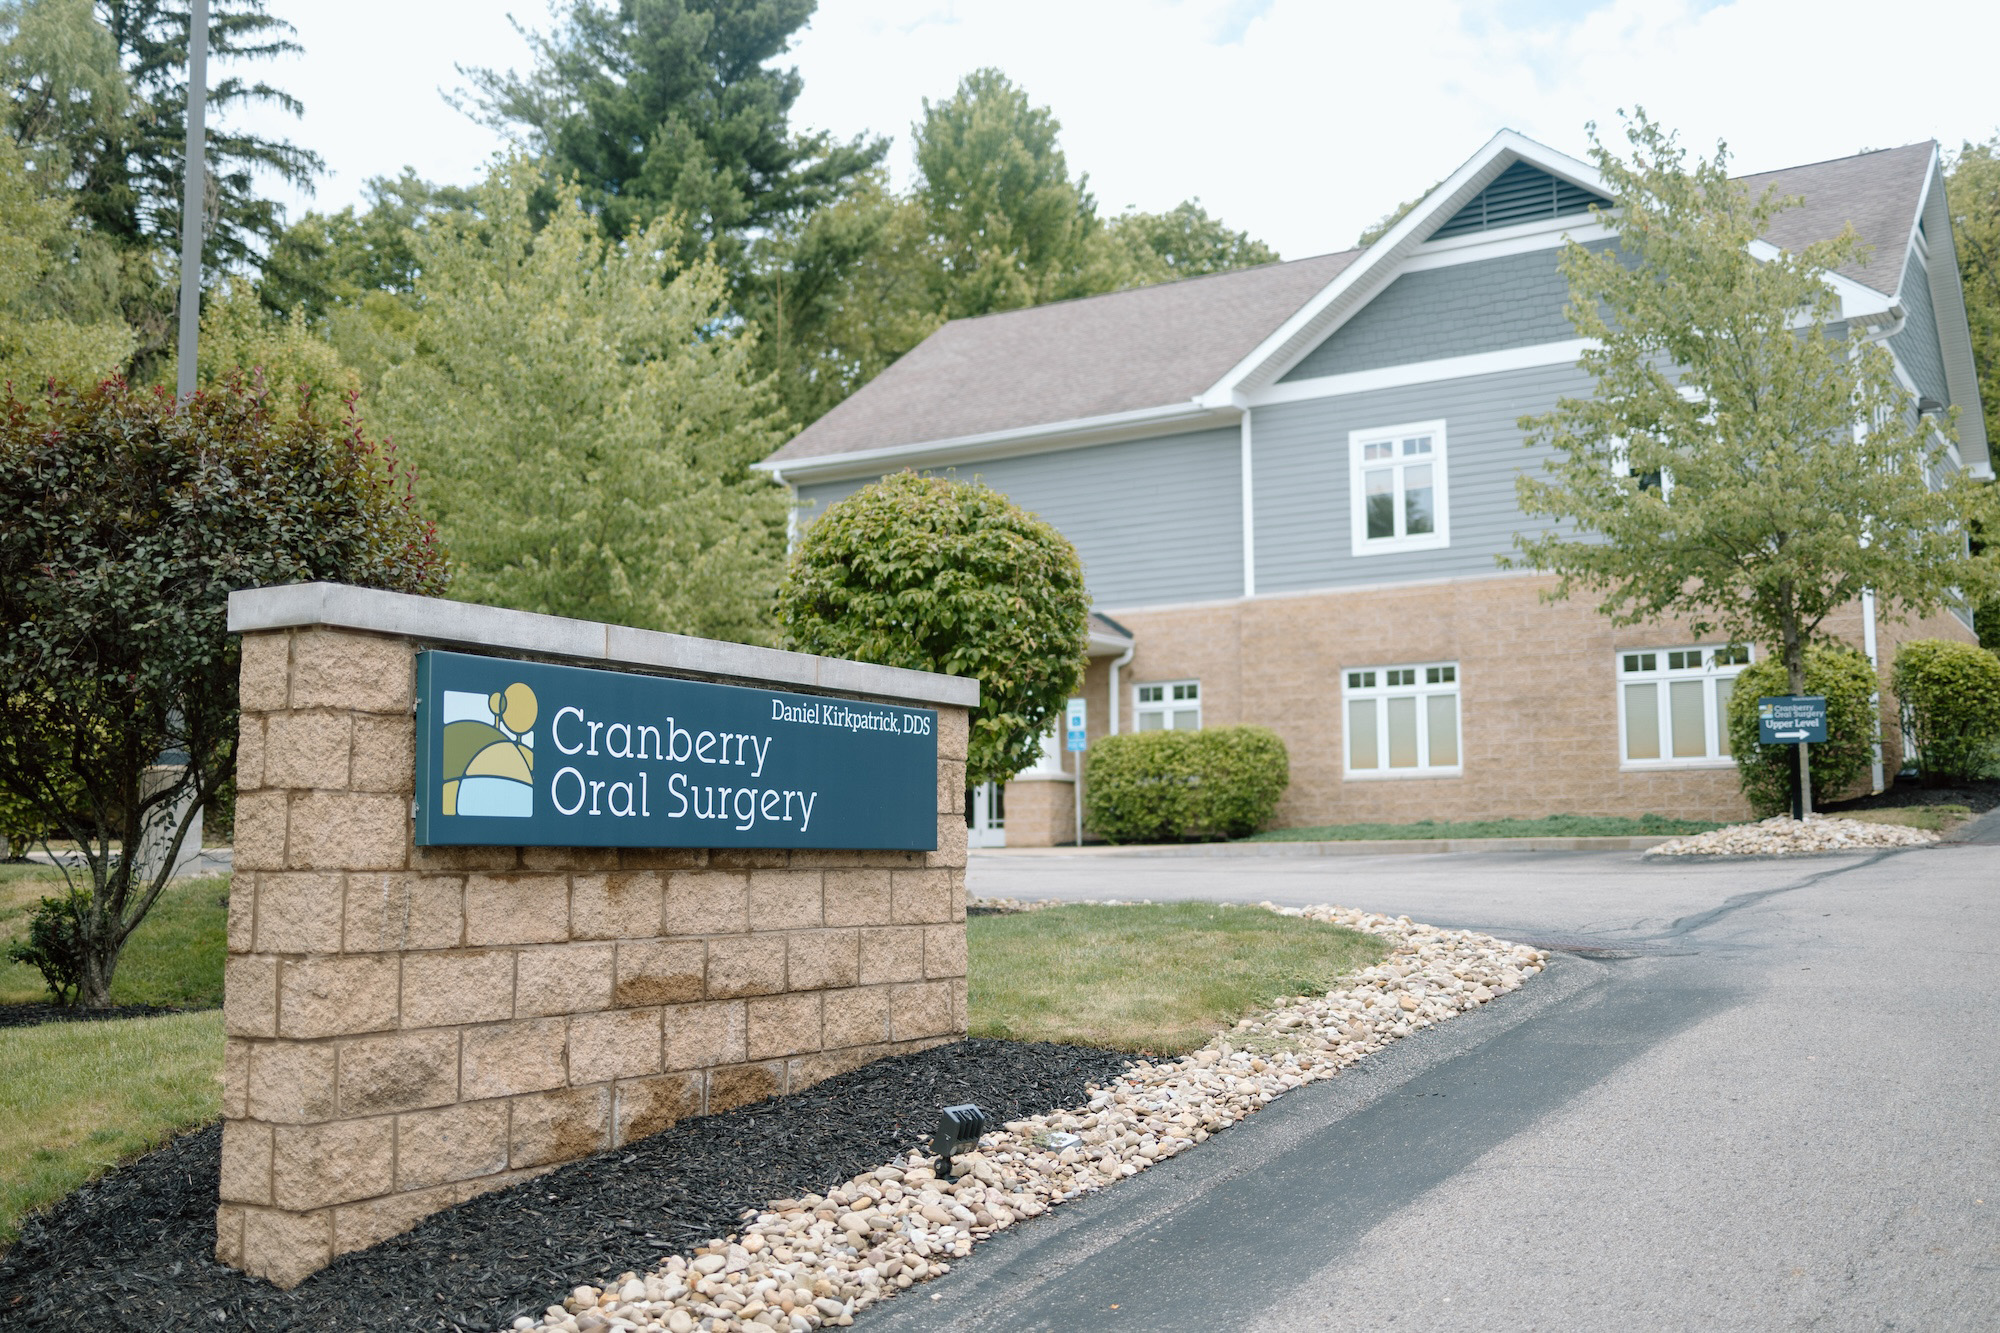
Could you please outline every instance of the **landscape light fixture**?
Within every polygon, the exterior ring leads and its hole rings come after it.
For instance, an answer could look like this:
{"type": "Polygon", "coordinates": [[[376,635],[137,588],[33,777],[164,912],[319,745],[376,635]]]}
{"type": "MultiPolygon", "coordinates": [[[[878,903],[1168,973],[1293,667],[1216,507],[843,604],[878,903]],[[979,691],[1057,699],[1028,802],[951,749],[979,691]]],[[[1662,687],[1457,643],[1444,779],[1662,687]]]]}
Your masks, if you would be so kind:
{"type": "Polygon", "coordinates": [[[956,1155],[974,1150],[987,1127],[986,1116],[980,1108],[972,1103],[942,1108],[932,1144],[932,1152],[940,1161],[939,1177],[949,1180],[953,1174],[952,1160],[956,1155]]]}
{"type": "Polygon", "coordinates": [[[1938,399],[1928,396],[1920,396],[1917,401],[1917,410],[1920,417],[1937,414],[1944,409],[1945,404],[1938,399]]]}

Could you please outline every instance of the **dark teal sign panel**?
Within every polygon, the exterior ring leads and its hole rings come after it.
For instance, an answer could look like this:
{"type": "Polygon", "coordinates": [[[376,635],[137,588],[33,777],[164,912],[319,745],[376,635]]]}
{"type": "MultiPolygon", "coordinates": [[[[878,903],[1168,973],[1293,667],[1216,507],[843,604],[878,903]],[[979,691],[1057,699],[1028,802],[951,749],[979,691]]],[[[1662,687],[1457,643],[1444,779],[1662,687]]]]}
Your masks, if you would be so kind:
{"type": "Polygon", "coordinates": [[[935,850],[937,823],[937,713],[931,710],[436,651],[418,654],[416,842],[420,845],[491,845],[935,850]]]}
{"type": "Polygon", "coordinates": [[[1765,696],[1758,699],[1759,739],[1761,744],[1824,743],[1828,738],[1828,724],[1826,700],[1821,696],[1765,696]]]}

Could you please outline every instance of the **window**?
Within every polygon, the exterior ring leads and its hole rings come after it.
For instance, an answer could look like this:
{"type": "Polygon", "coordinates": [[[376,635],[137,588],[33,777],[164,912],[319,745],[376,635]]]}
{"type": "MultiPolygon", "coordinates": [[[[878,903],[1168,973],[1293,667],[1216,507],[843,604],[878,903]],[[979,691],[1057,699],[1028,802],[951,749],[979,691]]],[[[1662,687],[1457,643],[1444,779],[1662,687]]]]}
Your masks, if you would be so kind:
{"type": "Polygon", "coordinates": [[[1665,469],[1658,469],[1641,473],[1634,474],[1623,440],[1618,440],[1612,465],[1613,475],[1634,479],[1637,490],[1655,492],[1663,502],[1670,501],[1674,483],[1671,472],[1665,469]]]}
{"type": "Polygon", "coordinates": [[[1066,738],[1058,718],[1058,726],[1043,736],[1035,763],[1022,770],[1022,774],[1052,775],[1066,773],[1063,760],[1066,749],[1066,738]]]}
{"type": "Polygon", "coordinates": [[[1352,551],[1356,556],[1448,546],[1445,422],[1435,421],[1354,433],[1350,435],[1352,551]]]}
{"type": "Polygon", "coordinates": [[[1439,663],[1396,667],[1349,669],[1344,674],[1347,778],[1456,775],[1461,772],[1459,684],[1457,664],[1439,663]]]}
{"type": "Polygon", "coordinates": [[[1622,766],[1720,766],[1731,761],[1726,712],[1736,676],[1752,660],[1749,647],[1741,645],[1624,652],[1617,657],[1622,766]]]}
{"type": "Polygon", "coordinates": [[[1163,730],[1195,730],[1201,727],[1200,689],[1198,680],[1136,685],[1135,690],[1136,729],[1140,731],[1163,730]]]}

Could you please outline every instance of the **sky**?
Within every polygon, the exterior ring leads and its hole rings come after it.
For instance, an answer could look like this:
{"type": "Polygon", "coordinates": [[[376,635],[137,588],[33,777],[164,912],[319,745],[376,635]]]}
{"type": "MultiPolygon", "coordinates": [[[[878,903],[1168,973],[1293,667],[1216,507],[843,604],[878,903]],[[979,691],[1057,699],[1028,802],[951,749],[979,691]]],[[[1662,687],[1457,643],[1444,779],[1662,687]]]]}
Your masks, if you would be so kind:
{"type": "MultiPolygon", "coordinates": [[[[2000,98],[1992,95],[1992,52],[2000,48],[2000,6],[1975,0],[1812,0],[1399,0],[1391,5],[1329,0],[825,0],[786,58],[805,80],[794,127],[894,136],[890,162],[899,184],[910,180],[910,125],[970,70],[996,65],[1057,115],[1071,171],[1086,172],[1102,212],[1167,209],[1190,197],[1290,258],[1347,248],[1368,224],[1446,176],[1503,126],[1581,156],[1592,120],[1614,134],[1620,109],[1640,105],[1703,152],[1726,138],[1737,171],[1765,170],[1934,138],[1949,148],[2000,133],[2000,98]]],[[[267,185],[294,210],[360,203],[366,180],[410,166],[433,181],[469,183],[506,139],[446,102],[463,83],[456,66],[527,67],[530,48],[509,21],[548,26],[541,0],[270,0],[269,11],[294,23],[305,52],[258,71],[305,102],[303,121],[264,113],[236,118],[321,152],[330,168],[311,198],[267,185]]]]}

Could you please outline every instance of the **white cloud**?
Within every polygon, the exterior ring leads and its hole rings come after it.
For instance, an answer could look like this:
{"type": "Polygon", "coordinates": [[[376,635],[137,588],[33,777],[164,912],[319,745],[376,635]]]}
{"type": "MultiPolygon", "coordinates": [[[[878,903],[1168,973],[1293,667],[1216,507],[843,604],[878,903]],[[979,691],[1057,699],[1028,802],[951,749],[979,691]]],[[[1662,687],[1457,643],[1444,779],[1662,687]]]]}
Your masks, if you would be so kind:
{"type": "MultiPolygon", "coordinates": [[[[1189,196],[1292,257],[1348,246],[1362,227],[1448,173],[1502,125],[1580,154],[1586,120],[1614,126],[1618,108],[1641,104],[1702,151],[1726,136],[1741,170],[1760,170],[1935,137],[1950,145],[2000,129],[1987,71],[2000,34],[2000,9],[1922,0],[1885,8],[1852,0],[1740,0],[1732,5],[1680,0],[1406,0],[1397,6],[1332,4],[1323,0],[826,0],[792,54],[806,81],[796,123],[849,135],[872,131],[897,138],[891,161],[907,181],[909,128],[926,98],[946,97],[966,71],[997,65],[1059,115],[1071,168],[1086,171],[1103,208],[1165,208],[1189,196]]],[[[452,64],[524,64],[527,51],[505,22],[506,4],[459,0],[393,6],[382,0],[275,0],[271,8],[299,25],[308,56],[272,72],[308,103],[307,120],[289,132],[324,153],[339,174],[321,186],[321,206],[351,202],[365,178],[411,164],[435,179],[468,180],[499,140],[444,105],[436,90],[458,84],[452,64]]]]}

